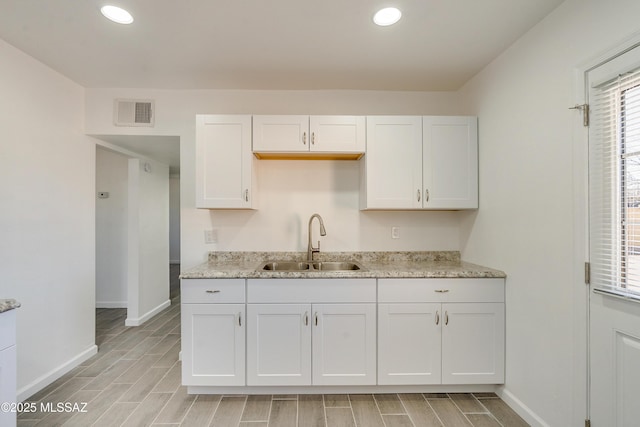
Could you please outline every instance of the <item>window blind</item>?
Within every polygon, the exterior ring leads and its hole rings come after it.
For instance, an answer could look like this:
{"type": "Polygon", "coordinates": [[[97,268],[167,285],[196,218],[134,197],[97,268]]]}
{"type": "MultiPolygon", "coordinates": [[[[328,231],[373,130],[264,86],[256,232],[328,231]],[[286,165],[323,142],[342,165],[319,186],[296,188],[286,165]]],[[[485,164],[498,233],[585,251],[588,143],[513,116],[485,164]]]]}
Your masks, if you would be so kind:
{"type": "Polygon", "coordinates": [[[591,88],[590,105],[591,124],[589,146],[589,195],[591,283],[595,288],[627,296],[640,298],[640,68],[591,88]]]}

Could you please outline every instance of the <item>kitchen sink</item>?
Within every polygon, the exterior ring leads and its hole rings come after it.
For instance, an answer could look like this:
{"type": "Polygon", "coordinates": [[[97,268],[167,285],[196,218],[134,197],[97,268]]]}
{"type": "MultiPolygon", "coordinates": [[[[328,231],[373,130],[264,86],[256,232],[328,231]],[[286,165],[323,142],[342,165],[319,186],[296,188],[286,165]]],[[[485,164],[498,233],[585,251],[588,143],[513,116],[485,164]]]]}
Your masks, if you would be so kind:
{"type": "Polygon", "coordinates": [[[260,267],[260,270],[267,271],[288,271],[293,272],[316,271],[356,271],[364,269],[357,263],[346,261],[327,261],[303,262],[281,261],[268,261],[260,267]]]}

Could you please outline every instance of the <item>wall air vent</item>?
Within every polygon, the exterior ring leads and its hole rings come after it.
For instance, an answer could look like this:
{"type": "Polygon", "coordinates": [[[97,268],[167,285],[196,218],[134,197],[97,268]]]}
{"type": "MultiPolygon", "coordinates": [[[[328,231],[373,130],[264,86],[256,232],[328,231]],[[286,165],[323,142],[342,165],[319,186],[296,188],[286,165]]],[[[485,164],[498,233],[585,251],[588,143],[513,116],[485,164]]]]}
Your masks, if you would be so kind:
{"type": "Polygon", "coordinates": [[[117,126],[141,126],[154,127],[154,100],[119,99],[114,99],[114,124],[117,126]]]}

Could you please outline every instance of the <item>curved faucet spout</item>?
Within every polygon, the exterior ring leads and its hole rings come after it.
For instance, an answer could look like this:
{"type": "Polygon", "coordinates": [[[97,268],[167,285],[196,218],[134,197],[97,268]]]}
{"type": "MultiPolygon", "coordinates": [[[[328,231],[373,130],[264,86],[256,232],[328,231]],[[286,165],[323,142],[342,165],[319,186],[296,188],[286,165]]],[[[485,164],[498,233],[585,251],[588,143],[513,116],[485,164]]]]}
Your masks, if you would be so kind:
{"type": "Polygon", "coordinates": [[[320,253],[320,241],[318,241],[318,247],[314,249],[312,242],[312,223],[314,218],[318,218],[320,229],[320,236],[326,236],[326,230],[323,221],[322,217],[318,214],[314,213],[311,217],[309,221],[308,228],[308,262],[313,262],[313,253],[320,253]]]}

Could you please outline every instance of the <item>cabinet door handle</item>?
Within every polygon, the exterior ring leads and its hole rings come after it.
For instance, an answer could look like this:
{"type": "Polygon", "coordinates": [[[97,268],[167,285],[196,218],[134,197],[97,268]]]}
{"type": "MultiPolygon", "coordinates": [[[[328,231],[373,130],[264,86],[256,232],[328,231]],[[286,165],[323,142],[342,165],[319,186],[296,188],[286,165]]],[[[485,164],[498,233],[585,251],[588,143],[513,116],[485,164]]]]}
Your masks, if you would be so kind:
{"type": "Polygon", "coordinates": [[[427,189],[425,189],[425,202],[429,202],[430,195],[429,194],[429,190],[427,189]]]}
{"type": "Polygon", "coordinates": [[[238,315],[238,323],[241,328],[242,326],[242,319],[241,312],[239,312],[238,315]]]}
{"type": "Polygon", "coordinates": [[[448,315],[448,311],[445,311],[445,325],[448,325],[449,319],[448,315]]]}
{"type": "Polygon", "coordinates": [[[447,289],[438,289],[434,291],[437,293],[447,293],[450,291],[447,289]]]}
{"type": "Polygon", "coordinates": [[[419,188],[417,191],[417,201],[420,202],[421,198],[421,192],[419,188]]]}
{"type": "Polygon", "coordinates": [[[311,137],[311,142],[314,146],[315,144],[315,132],[312,132],[311,137]]]}
{"type": "Polygon", "coordinates": [[[440,319],[439,313],[440,312],[436,311],[435,320],[436,325],[439,325],[440,319]]]}
{"type": "Polygon", "coordinates": [[[247,188],[245,191],[245,201],[247,201],[248,203],[249,199],[249,191],[247,188]]]}
{"type": "Polygon", "coordinates": [[[315,321],[315,326],[318,326],[318,314],[316,311],[314,318],[315,318],[314,323],[315,321]]]}
{"type": "Polygon", "coordinates": [[[206,293],[213,294],[222,292],[219,290],[206,290],[206,293]]]}
{"type": "Polygon", "coordinates": [[[303,141],[303,145],[307,145],[306,144],[307,135],[306,132],[303,132],[303,136],[302,141],[303,141]]]}
{"type": "Polygon", "coordinates": [[[308,312],[305,312],[304,320],[305,326],[308,326],[309,322],[309,319],[308,312]]]}

